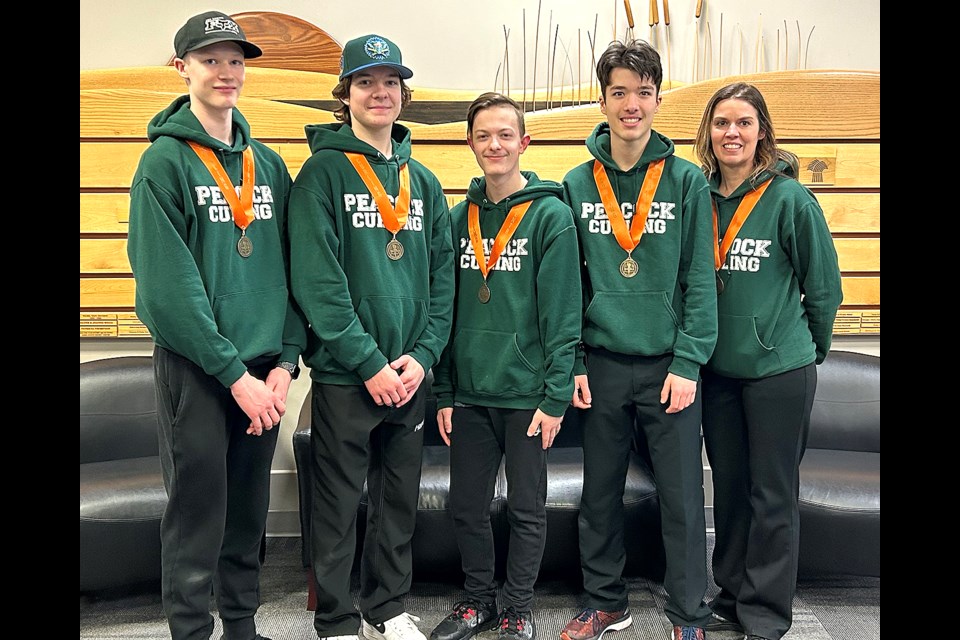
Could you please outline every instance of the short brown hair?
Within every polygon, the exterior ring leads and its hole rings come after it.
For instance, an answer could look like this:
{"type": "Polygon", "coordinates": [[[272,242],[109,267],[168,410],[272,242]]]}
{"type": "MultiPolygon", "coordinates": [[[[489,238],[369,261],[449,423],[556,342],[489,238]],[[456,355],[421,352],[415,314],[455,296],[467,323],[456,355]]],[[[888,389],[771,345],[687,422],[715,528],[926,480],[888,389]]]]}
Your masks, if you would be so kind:
{"type": "Polygon", "coordinates": [[[476,116],[480,111],[491,108],[500,106],[512,108],[517,116],[518,126],[518,131],[521,137],[525,135],[525,128],[524,113],[520,106],[512,99],[502,94],[495,92],[487,92],[477,97],[468,108],[467,115],[467,136],[472,137],[473,126],[476,116]]]}
{"type": "Polygon", "coordinates": [[[647,78],[654,82],[658,96],[662,81],[662,67],[659,54],[653,47],[643,40],[636,39],[625,43],[616,40],[610,44],[597,61],[596,71],[602,95],[606,99],[605,92],[610,82],[610,76],[615,68],[625,68],[637,74],[642,78],[647,78]]]}
{"type": "MultiPolygon", "coordinates": [[[[343,101],[349,98],[350,88],[355,74],[341,79],[332,91],[333,97],[340,101],[340,106],[334,112],[334,116],[338,121],[343,122],[348,125],[352,124],[348,105],[343,101]]],[[[406,84],[404,80],[400,77],[401,93],[401,110],[410,104],[412,97],[412,91],[406,84]]]]}

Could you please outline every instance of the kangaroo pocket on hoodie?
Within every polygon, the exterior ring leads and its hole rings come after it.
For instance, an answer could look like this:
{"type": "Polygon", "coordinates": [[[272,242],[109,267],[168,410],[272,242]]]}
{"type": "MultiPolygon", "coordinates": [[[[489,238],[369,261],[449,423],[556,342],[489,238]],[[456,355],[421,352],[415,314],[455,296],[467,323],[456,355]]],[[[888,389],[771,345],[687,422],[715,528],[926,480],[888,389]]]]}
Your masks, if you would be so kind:
{"type": "Polygon", "coordinates": [[[454,337],[453,354],[457,385],[463,391],[487,395],[512,396],[525,396],[543,390],[543,383],[541,373],[542,359],[538,356],[533,363],[521,351],[515,333],[463,328],[454,337]]]}
{"type": "Polygon", "coordinates": [[[766,345],[760,337],[757,328],[756,318],[752,316],[735,316],[720,314],[719,319],[719,330],[718,341],[713,355],[708,366],[718,374],[730,377],[749,378],[759,378],[779,372],[781,368],[781,360],[777,347],[766,345]]]}
{"type": "Polygon", "coordinates": [[[419,298],[392,296],[367,296],[360,299],[357,309],[357,314],[363,327],[376,341],[382,353],[391,361],[412,350],[427,324],[428,316],[425,301],[419,298]]]}
{"type": "Polygon", "coordinates": [[[286,287],[281,286],[250,291],[222,295],[215,298],[213,305],[214,314],[220,334],[229,340],[238,348],[241,359],[248,360],[261,355],[280,353],[282,346],[281,342],[288,300],[288,291],[286,287]],[[272,310],[267,313],[260,313],[265,309],[272,310]]]}
{"type": "Polygon", "coordinates": [[[588,306],[585,316],[586,320],[583,338],[588,345],[601,347],[620,353],[635,355],[659,355],[673,351],[678,327],[677,318],[667,299],[666,293],[662,291],[644,292],[607,292],[601,291],[596,293],[588,306]]]}

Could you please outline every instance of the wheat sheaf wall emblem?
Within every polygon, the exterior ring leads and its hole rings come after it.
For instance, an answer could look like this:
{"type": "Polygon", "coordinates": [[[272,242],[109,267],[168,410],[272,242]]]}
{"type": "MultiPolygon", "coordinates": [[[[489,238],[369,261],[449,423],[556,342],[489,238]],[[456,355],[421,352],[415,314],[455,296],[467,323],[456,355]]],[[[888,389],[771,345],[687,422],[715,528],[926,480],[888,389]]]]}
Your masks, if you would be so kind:
{"type": "Polygon", "coordinates": [[[824,183],[824,171],[829,168],[829,164],[824,160],[817,158],[808,163],[806,167],[812,174],[812,183],[824,183]]]}

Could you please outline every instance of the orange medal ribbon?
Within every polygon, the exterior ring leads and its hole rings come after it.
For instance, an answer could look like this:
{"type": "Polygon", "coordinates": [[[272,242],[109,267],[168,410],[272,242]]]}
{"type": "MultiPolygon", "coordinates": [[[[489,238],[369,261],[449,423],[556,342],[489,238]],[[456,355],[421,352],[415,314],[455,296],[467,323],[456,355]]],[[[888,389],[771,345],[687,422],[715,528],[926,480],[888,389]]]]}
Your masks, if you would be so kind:
{"type": "Polygon", "coordinates": [[[408,169],[406,164],[400,166],[399,171],[400,190],[396,200],[396,208],[392,206],[386,193],[379,179],[374,172],[367,159],[363,154],[346,152],[344,153],[354,167],[373,196],[385,227],[389,231],[395,236],[406,224],[408,217],[410,201],[410,186],[408,169]]]}
{"type": "Polygon", "coordinates": [[[525,214],[534,201],[530,200],[512,207],[496,236],[491,250],[488,263],[484,252],[479,219],[479,207],[471,202],[468,207],[468,225],[471,244],[484,281],[478,293],[479,302],[486,304],[490,298],[490,291],[487,284],[488,272],[498,260],[503,250],[514,234],[525,214]]]}
{"type": "Polygon", "coordinates": [[[470,239],[479,267],[484,279],[487,279],[489,270],[497,261],[506,245],[512,237],[533,201],[531,200],[512,207],[498,232],[491,250],[488,263],[484,254],[479,218],[479,208],[475,203],[470,203],[468,209],[468,220],[470,239]]]}
{"type": "Polygon", "coordinates": [[[718,214],[716,203],[712,200],[714,246],[715,268],[718,272],[726,259],[729,250],[746,220],[772,181],[772,177],[752,191],[743,196],[725,233],[722,244],[719,239],[718,223],[718,214]]]}
{"type": "Polygon", "coordinates": [[[202,161],[209,171],[216,182],[231,209],[236,226],[244,232],[254,219],[253,202],[253,196],[255,177],[255,166],[252,148],[248,146],[243,153],[242,176],[240,194],[238,198],[236,190],[213,150],[188,139],[189,145],[202,161]]]}
{"type": "Polygon", "coordinates": [[[633,219],[628,232],[626,221],[614,194],[611,183],[600,160],[595,161],[593,171],[595,182],[615,236],[619,245],[627,252],[628,257],[640,242],[654,197],[662,175],[665,159],[661,159],[649,164],[637,201],[633,219]]]}

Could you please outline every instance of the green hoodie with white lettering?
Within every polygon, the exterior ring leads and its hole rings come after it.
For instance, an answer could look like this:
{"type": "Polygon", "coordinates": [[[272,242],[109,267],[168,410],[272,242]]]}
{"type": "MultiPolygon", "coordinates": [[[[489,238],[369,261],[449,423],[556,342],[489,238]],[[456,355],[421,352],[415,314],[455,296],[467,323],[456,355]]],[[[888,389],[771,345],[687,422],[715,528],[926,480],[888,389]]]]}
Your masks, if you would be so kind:
{"type": "Polygon", "coordinates": [[[452,209],[453,236],[457,254],[457,291],[452,339],[434,373],[438,408],[452,407],[454,403],[513,409],[541,409],[547,416],[562,417],[573,394],[573,368],[580,335],[581,295],[576,232],[569,207],[561,200],[562,186],[554,181],[542,181],[533,172],[521,172],[527,180],[526,186],[495,204],[487,199],[485,178],[473,178],[465,200],[452,209]],[[476,205],[486,256],[513,206],[531,203],[500,257],[488,272],[487,283],[490,299],[484,304],[477,295],[484,282],[470,237],[468,215],[470,203],[476,205]]]}
{"type": "MultiPolygon", "coordinates": [[[[716,288],[713,264],[712,229],[709,189],[701,171],[693,164],[674,155],[674,143],[654,130],[639,161],[628,171],[621,170],[611,157],[609,123],[600,123],[585,141],[589,151],[603,165],[628,227],[633,219],[635,205],[650,163],[665,158],[664,168],[639,245],[631,253],[639,268],[634,278],[621,275],[620,266],[628,254],[618,243],[604,209],[593,173],[594,159],[575,167],[564,177],[565,197],[573,210],[585,265],[583,273],[584,313],[582,339],[587,348],[601,348],[621,354],[651,356],[674,354],[668,371],[687,380],[698,380],[700,367],[707,362],[714,349],[717,333],[716,288]]],[[[587,373],[580,359],[576,373],[587,373]]]]}
{"type": "MultiPolygon", "coordinates": [[[[843,296],[837,253],[823,213],[814,195],[798,182],[786,162],[780,161],[775,171],[762,173],[754,184],[759,185],[772,177],[772,181],[740,229],[719,272],[725,286],[719,298],[719,337],[714,354],[707,366],[718,374],[730,377],[753,379],[779,374],[816,362],[822,362],[830,348],[834,321],[843,296]]],[[[753,187],[747,180],[726,198],[718,192],[720,176],[718,172],[710,182],[718,213],[718,230],[722,239],[742,199],[753,187]]]]}
{"type": "Polygon", "coordinates": [[[308,125],[305,130],[312,153],[295,180],[290,199],[291,289],[309,322],[308,345],[304,358],[316,382],[359,386],[401,355],[410,354],[426,371],[436,364],[449,338],[454,288],[453,258],[448,207],[438,179],[411,155],[410,131],[395,123],[392,130],[392,153],[389,159],[355,135],[347,124],[308,125]],[[399,192],[399,169],[407,164],[410,184],[410,204],[407,222],[395,238],[403,245],[403,255],[397,261],[387,257],[386,246],[393,236],[383,225],[374,197],[344,152],[363,154],[392,202],[399,192]]]}
{"type": "Polygon", "coordinates": [[[233,109],[233,145],[227,145],[208,135],[190,108],[190,98],[182,95],[150,121],[147,132],[152,143],[143,153],[130,190],[130,213],[127,252],[136,283],[136,312],[158,345],[189,359],[226,387],[238,380],[251,364],[269,364],[271,360],[297,362],[306,341],[305,325],[288,292],[287,202],[292,181],[280,155],[250,137],[249,125],[238,109],[233,109]],[[241,185],[243,151],[253,149],[255,172],[253,199],[255,218],[245,231],[254,249],[246,259],[238,253],[239,230],[213,176],[186,141],[193,141],[212,149],[233,185],[241,185]]]}

